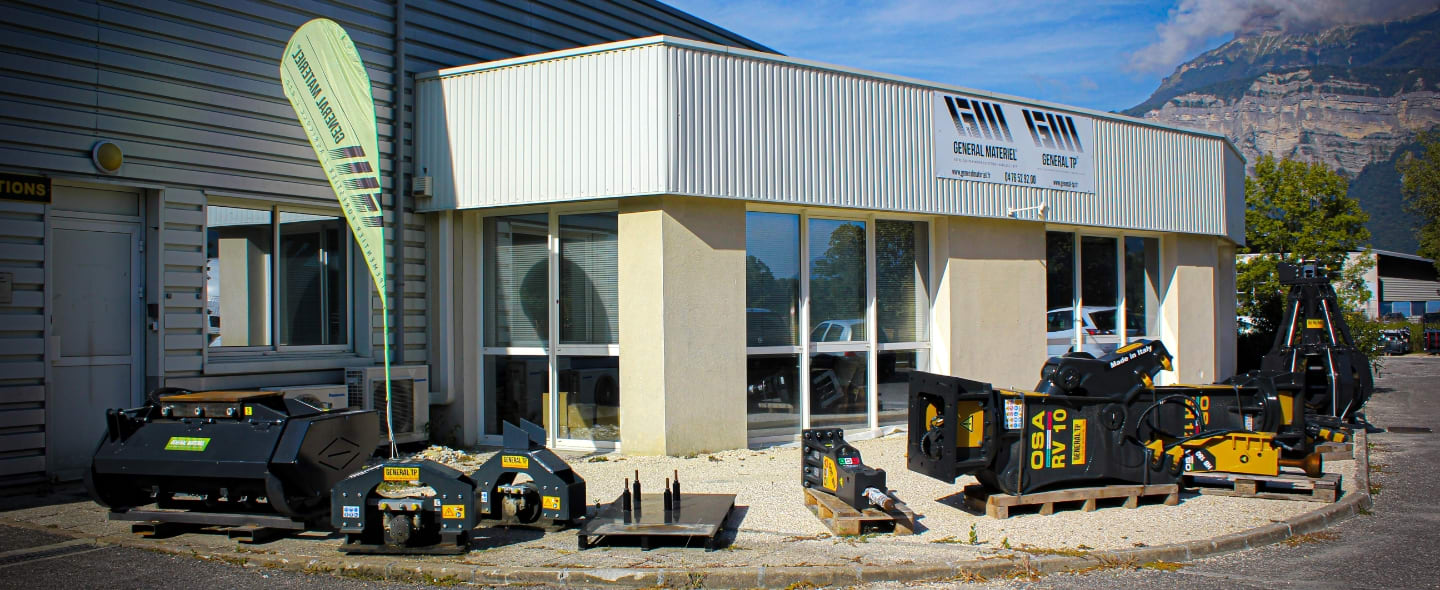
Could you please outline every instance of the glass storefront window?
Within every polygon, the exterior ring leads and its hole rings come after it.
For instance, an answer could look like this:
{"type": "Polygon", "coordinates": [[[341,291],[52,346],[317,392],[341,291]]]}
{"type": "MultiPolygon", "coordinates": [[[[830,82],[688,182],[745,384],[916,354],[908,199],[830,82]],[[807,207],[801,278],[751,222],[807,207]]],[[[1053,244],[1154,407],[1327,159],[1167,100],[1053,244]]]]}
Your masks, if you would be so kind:
{"type": "Polygon", "coordinates": [[[206,208],[207,224],[207,315],[209,347],[247,347],[271,345],[271,291],[273,235],[272,214],[270,210],[210,206],[206,208]]]}
{"type": "Polygon", "coordinates": [[[618,356],[583,357],[579,356],[560,356],[556,358],[559,417],[555,431],[558,438],[594,441],[619,441],[619,387],[620,381],[618,356]]]}
{"type": "Polygon", "coordinates": [[[878,357],[877,377],[878,387],[878,425],[883,426],[906,424],[908,419],[909,389],[909,379],[911,371],[928,371],[929,350],[894,350],[879,352],[878,357]]]}
{"type": "Polygon", "coordinates": [[[927,340],[929,300],[929,249],[928,226],[925,222],[877,220],[875,229],[876,241],[876,290],[879,333],[879,343],[908,342],[919,342],[927,340]]]}
{"type": "Polygon", "coordinates": [[[348,339],[346,318],[348,314],[347,258],[349,230],[339,216],[306,214],[282,211],[279,216],[280,344],[293,346],[346,344],[348,339]]]}
{"type": "Polygon", "coordinates": [[[548,214],[537,214],[486,218],[484,224],[484,249],[486,253],[484,268],[485,298],[485,345],[495,347],[538,347],[547,345],[548,323],[547,293],[548,289],[548,214]]]}
{"type": "Polygon", "coordinates": [[[811,342],[866,342],[866,312],[867,290],[865,221],[825,219],[810,219],[809,224],[809,265],[811,342]]]}
{"type": "Polygon", "coordinates": [[[610,212],[559,216],[560,243],[559,310],[561,344],[618,344],[618,286],[617,213],[610,212]]]}
{"type": "Polygon", "coordinates": [[[799,395],[798,368],[799,356],[795,354],[750,354],[747,359],[747,436],[752,439],[793,437],[800,432],[802,407],[799,395]]]}
{"type": "Polygon", "coordinates": [[[847,351],[843,352],[824,352],[812,354],[810,358],[810,424],[812,428],[868,428],[867,366],[868,352],[847,351]]]}
{"type": "Polygon", "coordinates": [[[1098,357],[1113,351],[1120,346],[1120,336],[1117,332],[1119,321],[1118,312],[1119,308],[1118,239],[1111,237],[1081,236],[1081,296],[1082,306],[1079,321],[1083,322],[1080,331],[1084,351],[1098,357]]]}
{"type": "Polygon", "coordinates": [[[746,215],[746,295],[747,347],[798,346],[797,321],[800,285],[799,233],[799,215],[774,213],[750,212],[746,215]]]}
{"type": "Polygon", "coordinates": [[[1159,242],[1158,238],[1125,237],[1125,308],[1126,340],[1141,339],[1154,339],[1159,337],[1160,296],[1160,263],[1159,242]]]}
{"type": "Polygon", "coordinates": [[[1072,349],[1075,337],[1074,322],[1075,281],[1074,276],[1075,268],[1074,235],[1066,232],[1047,232],[1047,262],[1046,266],[1047,288],[1047,314],[1046,318],[1047,330],[1047,355],[1052,356],[1060,356],[1072,349]]]}
{"type": "Polygon", "coordinates": [[[507,421],[518,424],[520,419],[543,425],[549,422],[545,404],[548,398],[549,384],[548,361],[546,356],[518,356],[488,355],[484,357],[485,391],[485,434],[500,435],[503,431],[503,423],[507,421]]]}

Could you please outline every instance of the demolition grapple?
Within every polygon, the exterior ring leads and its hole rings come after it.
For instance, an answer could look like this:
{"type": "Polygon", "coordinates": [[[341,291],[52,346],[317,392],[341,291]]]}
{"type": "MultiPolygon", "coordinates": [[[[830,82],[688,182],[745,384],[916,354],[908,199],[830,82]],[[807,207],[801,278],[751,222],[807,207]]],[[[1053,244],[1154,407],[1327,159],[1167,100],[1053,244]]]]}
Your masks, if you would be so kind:
{"type": "Polygon", "coordinates": [[[502,450],[469,476],[433,461],[385,463],[365,470],[334,486],[331,522],[347,538],[340,550],[350,553],[462,553],[468,550],[471,531],[483,520],[493,520],[497,525],[534,527],[555,530],[575,524],[584,514],[585,483],[565,462],[544,446],[545,434],[541,427],[522,420],[521,424],[504,423],[502,450]]]}
{"type": "Polygon", "coordinates": [[[802,432],[802,461],[801,482],[804,487],[818,489],[831,494],[852,507],[862,511],[872,506],[889,511],[894,505],[894,500],[887,494],[885,471],[864,465],[859,450],[845,442],[842,428],[828,429],[807,429],[802,432]]]}
{"type": "Polygon", "coordinates": [[[1035,392],[995,389],[986,383],[920,372],[911,373],[908,463],[909,469],[948,482],[968,473],[989,489],[1015,494],[1060,488],[1119,483],[1174,483],[1187,471],[1218,471],[1274,475],[1285,464],[1319,473],[1319,455],[1310,452],[1315,437],[1307,436],[1302,391],[1283,375],[1260,373],[1230,383],[1207,386],[1153,386],[1154,375],[1170,366],[1170,358],[1160,341],[1140,341],[1097,359],[1081,352],[1048,360],[1035,392]]]}
{"type": "Polygon", "coordinates": [[[1297,381],[1305,391],[1308,406],[1313,414],[1337,418],[1341,423],[1354,424],[1358,413],[1373,392],[1373,378],[1368,358],[1355,346],[1328,276],[1313,263],[1298,265],[1280,263],[1278,267],[1279,282],[1290,287],[1286,302],[1285,315],[1271,350],[1261,360],[1262,370],[1295,373],[1297,381]]]}

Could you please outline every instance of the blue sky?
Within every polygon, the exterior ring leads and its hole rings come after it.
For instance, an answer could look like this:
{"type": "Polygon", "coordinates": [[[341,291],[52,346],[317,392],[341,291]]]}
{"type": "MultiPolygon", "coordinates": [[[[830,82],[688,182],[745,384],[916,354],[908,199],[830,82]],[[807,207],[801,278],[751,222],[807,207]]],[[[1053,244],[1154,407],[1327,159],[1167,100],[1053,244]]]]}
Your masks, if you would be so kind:
{"type": "Polygon", "coordinates": [[[1210,29],[1179,44],[1162,40],[1164,31],[1174,25],[1173,3],[1129,0],[1054,1],[1050,0],[990,1],[944,0],[664,0],[671,5],[732,30],[790,56],[1108,111],[1126,109],[1143,101],[1178,64],[1226,41],[1231,34],[1210,29]]]}

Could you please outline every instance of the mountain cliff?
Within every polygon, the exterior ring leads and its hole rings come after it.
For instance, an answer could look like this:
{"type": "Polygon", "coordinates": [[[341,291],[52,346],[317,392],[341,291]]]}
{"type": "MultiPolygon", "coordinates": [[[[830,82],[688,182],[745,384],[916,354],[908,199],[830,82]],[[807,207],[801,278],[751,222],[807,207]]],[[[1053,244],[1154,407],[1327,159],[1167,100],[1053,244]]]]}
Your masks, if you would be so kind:
{"type": "Polygon", "coordinates": [[[1412,147],[1416,133],[1440,125],[1440,15],[1438,11],[1403,20],[1370,25],[1337,27],[1313,33],[1292,35],[1267,33],[1237,38],[1178,67],[1146,101],[1123,113],[1170,124],[1220,133],[1230,138],[1252,164],[1264,153],[1326,164],[1352,179],[1350,194],[1370,213],[1374,247],[1413,253],[1417,247],[1408,218],[1400,209],[1399,180],[1393,166],[1399,152],[1412,147]]]}

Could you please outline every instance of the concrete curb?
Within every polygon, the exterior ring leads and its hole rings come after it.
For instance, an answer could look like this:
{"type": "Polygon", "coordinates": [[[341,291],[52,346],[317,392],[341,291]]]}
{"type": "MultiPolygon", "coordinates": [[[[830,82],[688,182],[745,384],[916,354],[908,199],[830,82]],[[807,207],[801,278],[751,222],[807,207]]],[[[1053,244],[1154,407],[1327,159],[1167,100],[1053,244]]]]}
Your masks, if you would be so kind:
{"type": "MultiPolygon", "coordinates": [[[[1366,432],[1359,431],[1354,442],[1356,490],[1333,503],[1281,522],[1207,540],[1114,551],[1096,551],[1083,556],[1002,556],[943,565],[775,567],[756,566],[709,569],[638,568],[510,568],[394,560],[384,564],[350,560],[338,553],[333,557],[295,558],[266,554],[230,552],[206,555],[124,535],[97,537],[74,535],[100,545],[115,545],[226,562],[246,567],[267,567],[303,573],[323,573],[363,579],[429,583],[452,582],[492,585],[518,584],[584,588],[599,587],[772,588],[804,583],[819,586],[856,585],[882,581],[969,580],[1136,565],[1157,561],[1181,562],[1275,543],[1291,537],[1317,531],[1361,513],[1372,506],[1366,432]]],[[[9,523],[54,533],[54,529],[40,529],[26,523],[9,523]]]]}

